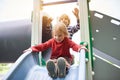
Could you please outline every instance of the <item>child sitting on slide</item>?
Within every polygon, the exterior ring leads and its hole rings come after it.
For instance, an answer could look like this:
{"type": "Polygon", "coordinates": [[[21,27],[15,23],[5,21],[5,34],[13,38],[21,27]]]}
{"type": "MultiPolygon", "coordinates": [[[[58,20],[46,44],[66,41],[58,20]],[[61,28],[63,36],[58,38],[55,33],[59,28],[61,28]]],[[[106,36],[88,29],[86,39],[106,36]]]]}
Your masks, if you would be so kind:
{"type": "Polygon", "coordinates": [[[72,64],[73,59],[71,54],[70,53],[69,49],[71,48],[75,51],[78,52],[82,49],[83,49],[87,50],[85,46],[79,45],[74,42],[70,39],[69,39],[68,35],[68,31],[66,25],[60,22],[59,22],[53,27],[52,32],[52,36],[54,37],[45,42],[37,45],[35,46],[33,46],[24,51],[24,52],[29,51],[36,52],[43,51],[49,48],[51,48],[52,52],[51,53],[50,59],[47,62],[46,68],[47,68],[49,76],[54,79],[58,77],[60,78],[64,78],[66,75],[67,70],[69,69],[71,64],[72,64]]]}

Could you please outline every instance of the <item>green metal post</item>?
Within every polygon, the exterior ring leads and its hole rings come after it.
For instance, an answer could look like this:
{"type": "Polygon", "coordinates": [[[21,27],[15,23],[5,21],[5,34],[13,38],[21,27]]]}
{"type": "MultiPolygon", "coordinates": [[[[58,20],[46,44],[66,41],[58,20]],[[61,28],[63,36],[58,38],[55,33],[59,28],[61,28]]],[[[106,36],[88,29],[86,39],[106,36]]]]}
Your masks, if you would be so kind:
{"type": "Polygon", "coordinates": [[[92,66],[91,62],[92,64],[91,60],[92,62],[91,56],[92,52],[91,54],[91,47],[90,34],[89,24],[88,15],[88,1],[86,0],[78,0],[80,15],[79,13],[80,17],[80,30],[81,34],[80,32],[81,37],[81,41],[89,43],[88,44],[88,51],[89,49],[88,59],[89,59],[87,63],[86,64],[86,80],[93,80],[92,73],[92,66]]]}

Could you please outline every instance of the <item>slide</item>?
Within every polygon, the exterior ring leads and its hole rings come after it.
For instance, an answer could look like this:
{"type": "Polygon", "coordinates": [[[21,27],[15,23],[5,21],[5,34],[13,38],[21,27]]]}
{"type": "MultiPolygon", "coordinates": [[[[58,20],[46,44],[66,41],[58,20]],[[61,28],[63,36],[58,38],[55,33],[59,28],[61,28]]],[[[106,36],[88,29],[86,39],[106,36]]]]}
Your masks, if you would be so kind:
{"type": "MultiPolygon", "coordinates": [[[[39,66],[39,54],[37,53],[33,53],[27,52],[23,54],[17,59],[17,60],[9,71],[4,77],[3,80],[53,80],[51,77],[49,77],[46,67],[47,66],[39,66]]],[[[81,80],[79,78],[79,65],[80,64],[76,65],[73,64],[70,69],[68,74],[67,75],[64,79],[60,78],[62,79],[58,78],[54,80],[81,80]]]]}

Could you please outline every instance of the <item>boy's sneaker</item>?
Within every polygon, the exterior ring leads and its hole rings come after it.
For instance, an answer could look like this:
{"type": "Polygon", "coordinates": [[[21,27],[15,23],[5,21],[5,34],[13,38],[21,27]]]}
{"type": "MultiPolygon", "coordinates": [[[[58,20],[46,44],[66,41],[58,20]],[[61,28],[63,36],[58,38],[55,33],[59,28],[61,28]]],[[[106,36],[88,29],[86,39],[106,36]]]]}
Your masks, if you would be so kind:
{"type": "Polygon", "coordinates": [[[56,79],[57,77],[57,72],[56,67],[53,61],[48,61],[47,63],[47,67],[48,73],[51,78],[56,79]]]}
{"type": "Polygon", "coordinates": [[[58,58],[57,67],[58,65],[58,77],[60,78],[64,78],[66,75],[66,66],[65,59],[63,58],[58,58]]]}

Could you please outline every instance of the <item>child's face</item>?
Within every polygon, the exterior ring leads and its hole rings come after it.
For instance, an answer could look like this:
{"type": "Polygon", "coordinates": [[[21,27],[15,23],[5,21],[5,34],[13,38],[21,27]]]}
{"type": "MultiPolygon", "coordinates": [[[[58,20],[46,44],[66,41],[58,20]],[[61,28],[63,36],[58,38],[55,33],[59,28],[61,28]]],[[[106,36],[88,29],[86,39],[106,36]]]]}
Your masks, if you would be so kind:
{"type": "Polygon", "coordinates": [[[67,28],[69,24],[69,22],[68,18],[61,18],[60,22],[64,23],[66,26],[67,28]]]}
{"type": "Polygon", "coordinates": [[[59,43],[63,41],[65,36],[64,33],[57,31],[55,31],[54,34],[54,36],[53,36],[57,43],[58,42],[59,43]]]}

